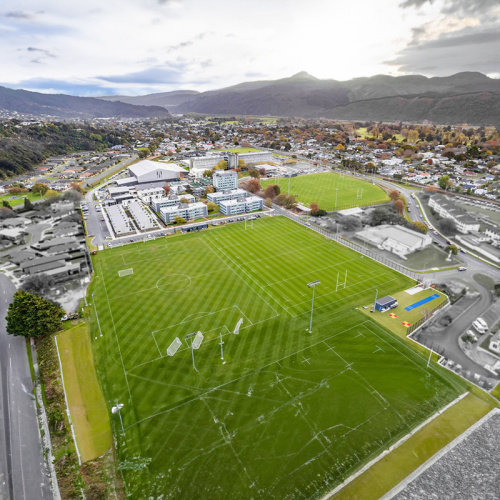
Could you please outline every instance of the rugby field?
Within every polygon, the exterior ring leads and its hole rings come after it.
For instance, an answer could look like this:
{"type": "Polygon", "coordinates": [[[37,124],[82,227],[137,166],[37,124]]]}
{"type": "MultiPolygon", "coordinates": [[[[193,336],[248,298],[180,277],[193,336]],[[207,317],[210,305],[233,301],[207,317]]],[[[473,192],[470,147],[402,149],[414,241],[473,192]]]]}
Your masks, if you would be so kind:
{"type": "Polygon", "coordinates": [[[257,219],[250,230],[243,223],[222,226],[198,233],[169,237],[99,252],[94,258],[95,274],[91,288],[103,336],[93,315],[91,328],[95,362],[108,404],[122,403],[123,434],[117,413],[111,418],[118,445],[119,468],[131,498],[299,498],[314,498],[331,489],[364,463],[464,391],[452,375],[419,356],[405,341],[389,333],[354,308],[372,300],[377,288],[380,297],[413,286],[413,281],[318,234],[283,217],[257,219]],[[312,335],[308,332],[312,294],[306,283],[321,280],[316,288],[312,335]],[[200,348],[192,351],[185,335],[199,331],[205,336],[200,348]],[[167,356],[167,349],[177,336],[182,343],[175,356],[167,356]],[[232,333],[241,319],[239,334],[232,333]],[[337,287],[344,279],[347,269],[347,283],[337,287]],[[225,363],[221,359],[221,339],[225,363]]]}
{"type": "Polygon", "coordinates": [[[365,206],[382,203],[389,201],[387,193],[380,187],[362,179],[339,173],[331,172],[297,176],[292,178],[275,178],[262,180],[261,184],[263,188],[271,184],[278,184],[282,192],[287,194],[290,183],[290,194],[296,195],[297,201],[302,204],[307,206],[314,202],[318,204],[320,209],[328,211],[333,211],[335,207],[335,200],[337,192],[337,210],[359,206],[365,206]]]}

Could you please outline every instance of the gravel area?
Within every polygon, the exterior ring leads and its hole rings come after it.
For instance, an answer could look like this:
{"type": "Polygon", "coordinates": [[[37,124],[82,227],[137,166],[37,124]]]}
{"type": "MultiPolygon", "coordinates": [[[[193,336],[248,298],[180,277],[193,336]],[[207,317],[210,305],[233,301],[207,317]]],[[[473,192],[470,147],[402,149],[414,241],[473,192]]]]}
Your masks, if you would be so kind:
{"type": "Polygon", "coordinates": [[[487,419],[478,427],[405,486],[403,490],[390,498],[394,500],[483,500],[500,499],[500,411],[487,419]]]}

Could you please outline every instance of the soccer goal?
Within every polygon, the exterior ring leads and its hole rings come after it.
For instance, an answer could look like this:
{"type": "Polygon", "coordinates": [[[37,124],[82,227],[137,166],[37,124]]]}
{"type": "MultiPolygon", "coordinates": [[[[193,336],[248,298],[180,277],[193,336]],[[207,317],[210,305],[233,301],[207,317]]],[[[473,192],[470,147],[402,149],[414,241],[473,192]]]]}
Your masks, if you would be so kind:
{"type": "Polygon", "coordinates": [[[170,356],[174,356],[177,351],[181,345],[182,343],[178,337],[176,337],[172,343],[170,345],[167,350],[167,355],[170,356]]]}
{"type": "Polygon", "coordinates": [[[204,338],[203,334],[199,331],[196,334],[192,343],[192,348],[195,349],[199,349],[204,338]]]}
{"type": "Polygon", "coordinates": [[[123,277],[125,276],[132,275],[133,274],[133,270],[132,268],[128,268],[130,269],[120,270],[118,271],[119,277],[123,277]]]}

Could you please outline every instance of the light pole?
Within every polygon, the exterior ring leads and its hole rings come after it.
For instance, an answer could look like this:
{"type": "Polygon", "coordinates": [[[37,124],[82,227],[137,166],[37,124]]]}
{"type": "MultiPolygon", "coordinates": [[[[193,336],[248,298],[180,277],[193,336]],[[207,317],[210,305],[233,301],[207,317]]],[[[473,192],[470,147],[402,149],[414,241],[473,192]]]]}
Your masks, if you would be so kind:
{"type": "Polygon", "coordinates": [[[219,344],[221,348],[221,359],[223,362],[224,365],[227,362],[224,359],[223,351],[223,347],[224,343],[222,338],[222,334],[220,331],[220,342],[219,344]]]}
{"type": "Polygon", "coordinates": [[[310,320],[310,324],[309,333],[312,333],[313,310],[314,306],[314,300],[315,290],[315,286],[320,284],[321,282],[318,280],[317,280],[307,284],[308,287],[313,289],[312,300],[311,313],[310,320]]]}
{"type": "Polygon", "coordinates": [[[338,210],[337,209],[337,200],[338,192],[339,188],[337,188],[335,189],[336,193],[335,202],[335,206],[334,211],[338,210]]]}
{"type": "Polygon", "coordinates": [[[378,294],[378,289],[376,289],[376,293],[373,307],[372,312],[374,312],[376,307],[376,305],[378,294]]]}

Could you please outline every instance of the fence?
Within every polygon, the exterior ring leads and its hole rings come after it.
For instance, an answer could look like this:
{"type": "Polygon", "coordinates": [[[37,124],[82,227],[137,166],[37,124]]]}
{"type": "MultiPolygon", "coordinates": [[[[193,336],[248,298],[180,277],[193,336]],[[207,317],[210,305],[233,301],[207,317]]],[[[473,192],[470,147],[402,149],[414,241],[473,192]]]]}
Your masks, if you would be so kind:
{"type": "Polygon", "coordinates": [[[362,246],[346,240],[341,236],[331,231],[326,230],[315,225],[309,224],[298,216],[283,209],[277,205],[273,204],[276,214],[283,215],[294,221],[307,226],[311,229],[349,248],[370,258],[415,280],[422,280],[422,274],[410,270],[401,265],[362,246]]]}
{"type": "Polygon", "coordinates": [[[443,302],[431,310],[430,309],[430,313],[428,317],[423,317],[419,320],[414,323],[408,328],[407,332],[407,336],[408,336],[413,333],[432,317],[436,311],[450,304],[448,299],[447,301],[443,302]]]}

